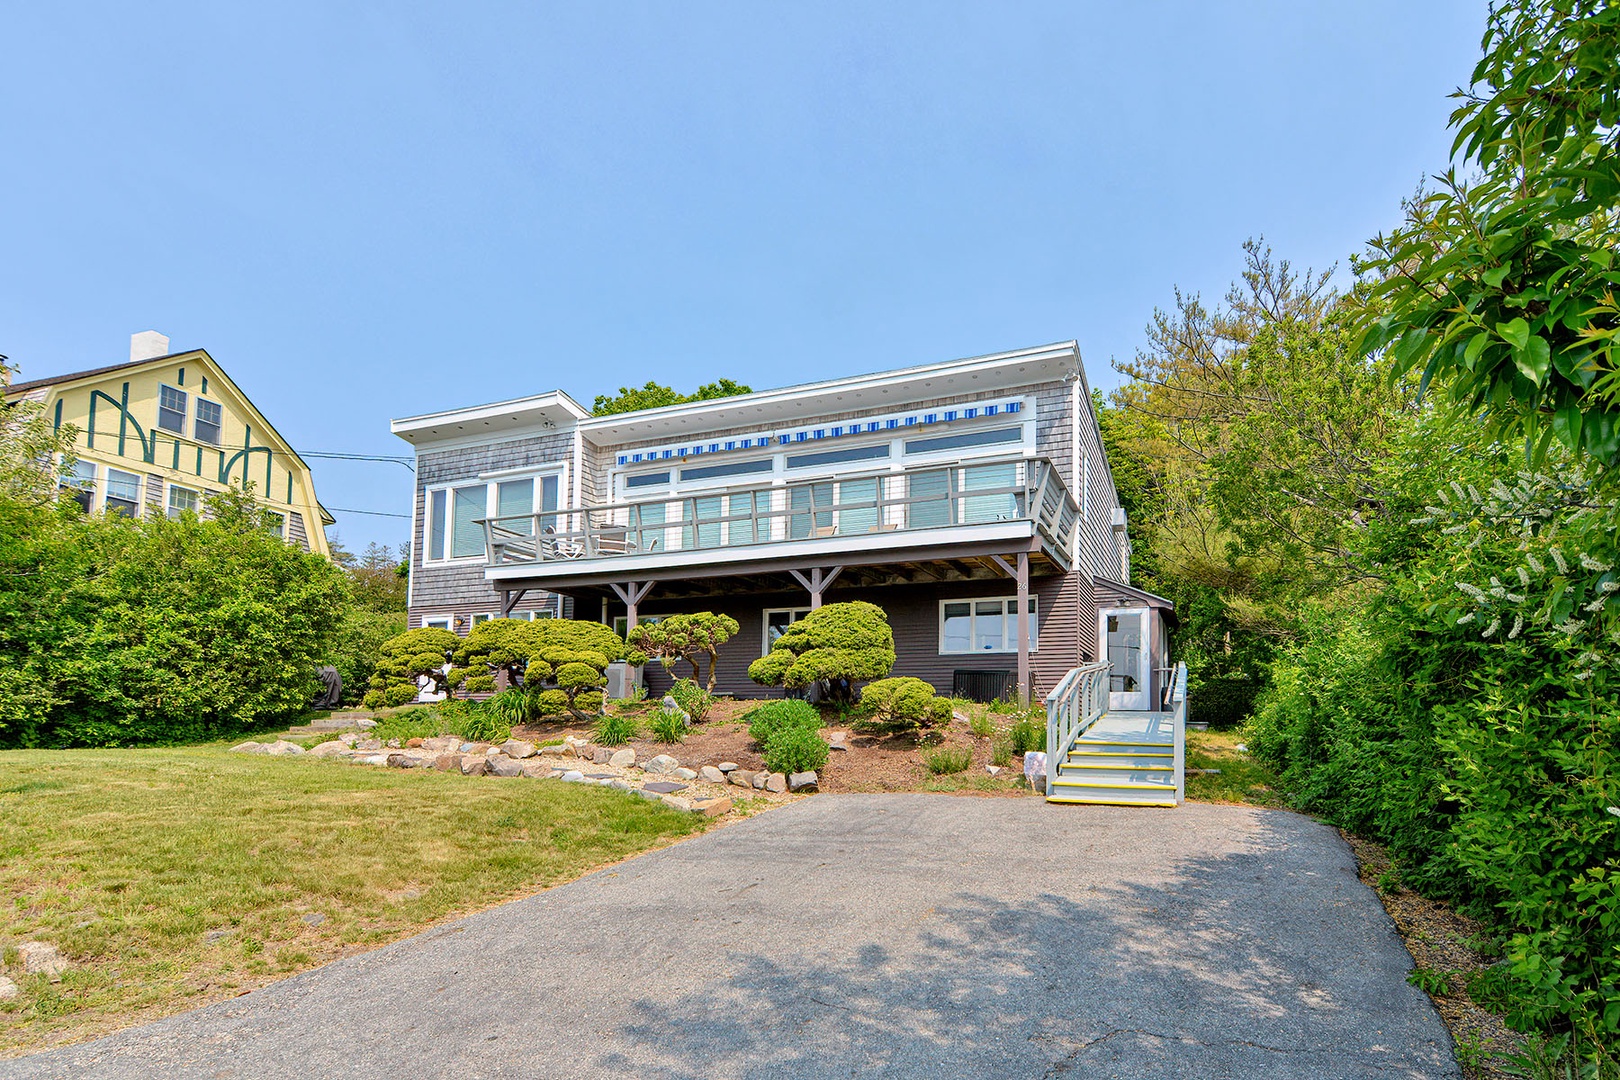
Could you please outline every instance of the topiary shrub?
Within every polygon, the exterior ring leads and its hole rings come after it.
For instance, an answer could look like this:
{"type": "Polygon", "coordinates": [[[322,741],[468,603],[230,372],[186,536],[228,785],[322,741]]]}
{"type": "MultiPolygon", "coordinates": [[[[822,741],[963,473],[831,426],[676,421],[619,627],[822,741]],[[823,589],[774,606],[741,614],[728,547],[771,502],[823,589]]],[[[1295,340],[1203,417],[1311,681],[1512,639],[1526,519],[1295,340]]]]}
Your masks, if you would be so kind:
{"type": "Polygon", "coordinates": [[[766,746],[764,757],[765,766],[770,772],[790,773],[822,770],[826,765],[830,750],[829,744],[810,728],[799,726],[788,726],[775,732],[766,746]]]}
{"type": "Polygon", "coordinates": [[[938,697],[931,685],[919,679],[908,677],[899,677],[879,680],[866,686],[860,696],[861,711],[870,725],[890,730],[921,732],[948,722],[952,714],[950,700],[938,697]]]}
{"type": "Polygon", "coordinates": [[[806,702],[797,700],[784,700],[767,703],[752,710],[743,718],[748,723],[750,736],[762,747],[768,746],[777,733],[788,728],[816,731],[823,725],[820,713],[806,702]]]}
{"type": "Polygon", "coordinates": [[[668,693],[694,724],[703,721],[711,710],[714,700],[714,695],[691,680],[683,679],[676,682],[668,693]]]}
{"type": "Polygon", "coordinates": [[[882,609],[867,602],[834,603],[815,610],[786,629],[777,639],[768,655],[750,664],[749,677],[757,683],[794,689],[820,684],[829,700],[847,702],[853,700],[855,683],[886,677],[896,661],[893,634],[882,609]]]}
{"type": "Polygon", "coordinates": [[[732,617],[705,612],[667,616],[656,623],[639,623],[628,635],[629,644],[644,658],[657,658],[667,667],[681,659],[691,664],[694,685],[703,678],[699,660],[706,657],[708,672],[703,685],[710,694],[714,688],[719,647],[738,632],[739,624],[732,617]]]}
{"type": "Polygon", "coordinates": [[[407,631],[383,642],[371,680],[371,689],[363,699],[366,707],[372,709],[405,704],[417,697],[419,677],[432,678],[435,691],[448,693],[453,685],[444,671],[448,656],[461,646],[461,638],[447,630],[425,627],[407,631]]]}
{"type": "Polygon", "coordinates": [[[581,719],[592,719],[601,712],[606,668],[612,662],[625,659],[629,650],[611,628],[599,623],[577,620],[546,619],[531,622],[500,618],[479,625],[455,648],[451,678],[469,693],[493,691],[498,674],[504,673],[510,685],[522,684],[523,689],[534,696],[537,714],[551,716],[568,712],[581,719]]]}

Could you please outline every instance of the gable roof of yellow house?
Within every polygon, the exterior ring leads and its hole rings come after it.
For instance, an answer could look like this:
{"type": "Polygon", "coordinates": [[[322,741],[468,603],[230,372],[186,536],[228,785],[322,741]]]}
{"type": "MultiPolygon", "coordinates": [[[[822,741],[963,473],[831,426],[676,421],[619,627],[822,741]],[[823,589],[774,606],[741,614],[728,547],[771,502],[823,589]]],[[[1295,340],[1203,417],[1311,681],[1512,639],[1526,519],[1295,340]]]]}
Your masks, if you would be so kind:
{"type": "Polygon", "coordinates": [[[150,330],[132,336],[129,362],[14,383],[6,393],[7,401],[38,400],[58,428],[74,425],[76,462],[72,478],[78,501],[88,510],[138,514],[154,509],[173,514],[200,507],[202,497],[231,485],[251,484],[260,502],[279,517],[284,538],[309,550],[329,555],[324,527],[336,522],[318,502],[309,466],[208,353],[200,348],[170,354],[167,337],[150,330]]]}

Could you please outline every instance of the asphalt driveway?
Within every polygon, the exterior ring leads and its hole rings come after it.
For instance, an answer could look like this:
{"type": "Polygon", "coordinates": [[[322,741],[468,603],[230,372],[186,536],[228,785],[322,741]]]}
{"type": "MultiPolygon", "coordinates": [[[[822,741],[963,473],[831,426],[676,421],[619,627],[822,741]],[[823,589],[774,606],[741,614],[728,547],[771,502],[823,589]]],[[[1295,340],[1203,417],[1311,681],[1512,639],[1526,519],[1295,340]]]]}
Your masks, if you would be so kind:
{"type": "Polygon", "coordinates": [[[1332,830],[1294,813],[1193,804],[1174,811],[1053,806],[1038,800],[877,794],[815,797],[364,955],[355,956],[237,999],[54,1053],[0,1062],[0,1078],[233,1078],[840,1077],[1459,1077],[1445,1028],[1426,997],[1403,980],[1412,963],[1376,897],[1356,880],[1352,855],[1332,830]]]}

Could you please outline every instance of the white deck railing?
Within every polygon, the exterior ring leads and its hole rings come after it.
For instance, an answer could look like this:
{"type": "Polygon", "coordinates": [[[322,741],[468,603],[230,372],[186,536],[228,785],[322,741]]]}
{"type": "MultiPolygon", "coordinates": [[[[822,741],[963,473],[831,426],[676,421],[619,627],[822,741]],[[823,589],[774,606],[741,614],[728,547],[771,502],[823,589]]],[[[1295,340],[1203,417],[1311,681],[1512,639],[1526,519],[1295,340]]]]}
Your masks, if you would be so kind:
{"type": "Polygon", "coordinates": [[[1105,661],[1073,668],[1045,698],[1047,717],[1046,762],[1046,783],[1048,792],[1053,791],[1059,765],[1065,758],[1077,739],[1107,711],[1111,665],[1105,661]]]}
{"type": "Polygon", "coordinates": [[[1189,705],[1187,691],[1188,668],[1182,661],[1175,666],[1169,697],[1173,712],[1174,773],[1176,792],[1176,802],[1179,807],[1185,800],[1185,762],[1186,728],[1189,705]]]}

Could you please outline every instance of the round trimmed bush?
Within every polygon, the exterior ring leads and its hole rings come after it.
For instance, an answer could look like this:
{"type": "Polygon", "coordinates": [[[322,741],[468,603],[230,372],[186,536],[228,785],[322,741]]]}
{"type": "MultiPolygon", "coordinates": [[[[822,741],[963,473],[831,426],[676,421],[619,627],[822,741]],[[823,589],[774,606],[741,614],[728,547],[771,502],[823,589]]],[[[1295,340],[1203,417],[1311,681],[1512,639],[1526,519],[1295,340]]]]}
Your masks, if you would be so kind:
{"type": "Polygon", "coordinates": [[[866,686],[861,693],[860,703],[871,723],[885,728],[920,731],[946,723],[951,717],[950,700],[936,696],[933,686],[917,678],[898,677],[879,680],[866,686]]]}
{"type": "Polygon", "coordinates": [[[772,772],[789,773],[821,770],[827,765],[830,749],[829,744],[810,728],[790,726],[777,731],[766,746],[764,760],[766,768],[772,772]]]}
{"type": "Polygon", "coordinates": [[[753,710],[747,716],[750,736],[762,747],[770,744],[777,733],[788,728],[802,729],[813,733],[822,727],[820,712],[806,702],[798,700],[782,700],[768,703],[753,710]]]}

